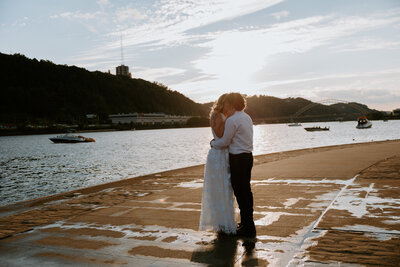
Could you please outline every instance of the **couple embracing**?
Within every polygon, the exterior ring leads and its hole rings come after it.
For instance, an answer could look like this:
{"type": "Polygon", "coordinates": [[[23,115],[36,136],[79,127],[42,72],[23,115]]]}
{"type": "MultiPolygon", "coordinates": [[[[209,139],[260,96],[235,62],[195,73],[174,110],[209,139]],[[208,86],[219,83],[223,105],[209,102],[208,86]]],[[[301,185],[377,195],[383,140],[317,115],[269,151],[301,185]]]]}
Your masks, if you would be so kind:
{"type": "Polygon", "coordinates": [[[223,94],[214,105],[211,112],[210,119],[210,123],[214,139],[210,142],[211,148],[208,154],[205,169],[202,199],[202,207],[199,228],[201,230],[212,230],[222,234],[235,235],[242,237],[255,237],[256,231],[253,219],[253,198],[250,183],[253,160],[252,152],[253,148],[253,123],[249,115],[244,112],[246,105],[245,99],[238,93],[223,94]],[[241,221],[236,228],[235,218],[233,194],[235,195],[240,211],[241,221]]]}

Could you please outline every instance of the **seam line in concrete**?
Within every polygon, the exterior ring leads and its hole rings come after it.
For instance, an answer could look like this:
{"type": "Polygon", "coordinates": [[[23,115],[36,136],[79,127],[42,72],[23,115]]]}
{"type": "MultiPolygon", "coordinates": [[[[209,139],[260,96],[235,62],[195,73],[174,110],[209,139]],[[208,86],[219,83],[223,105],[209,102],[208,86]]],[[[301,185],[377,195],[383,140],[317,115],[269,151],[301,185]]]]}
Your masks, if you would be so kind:
{"type": "Polygon", "coordinates": [[[327,207],[321,214],[316,221],[312,224],[310,228],[307,232],[303,237],[301,241],[297,246],[297,251],[295,251],[291,260],[289,260],[286,266],[286,267],[290,266],[291,263],[303,245],[306,239],[309,238],[313,230],[317,228],[315,227],[319,224],[323,217],[328,211],[333,204],[339,197],[347,188],[349,185],[353,184],[354,180],[358,177],[359,174],[357,174],[347,182],[345,186],[344,186],[330,203],[327,207]]]}
{"type": "Polygon", "coordinates": [[[321,228],[317,227],[314,229],[318,230],[327,231],[341,231],[345,232],[362,233],[380,234],[394,235],[399,236],[400,236],[400,233],[388,232],[376,232],[372,231],[354,230],[343,229],[329,228],[321,228]]]}

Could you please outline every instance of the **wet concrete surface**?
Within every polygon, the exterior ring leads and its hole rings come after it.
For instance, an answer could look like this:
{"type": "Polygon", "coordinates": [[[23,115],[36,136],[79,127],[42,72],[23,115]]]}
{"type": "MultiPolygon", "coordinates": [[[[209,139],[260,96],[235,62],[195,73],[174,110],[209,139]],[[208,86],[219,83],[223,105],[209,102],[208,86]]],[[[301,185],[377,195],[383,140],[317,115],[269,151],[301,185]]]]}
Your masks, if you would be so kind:
{"type": "Polygon", "coordinates": [[[214,233],[198,231],[201,201],[203,165],[141,177],[21,203],[0,208],[0,266],[325,266],[400,266],[400,140],[300,150],[256,156],[253,173],[252,188],[255,201],[256,238],[243,240],[230,236],[218,236],[214,233]]]}

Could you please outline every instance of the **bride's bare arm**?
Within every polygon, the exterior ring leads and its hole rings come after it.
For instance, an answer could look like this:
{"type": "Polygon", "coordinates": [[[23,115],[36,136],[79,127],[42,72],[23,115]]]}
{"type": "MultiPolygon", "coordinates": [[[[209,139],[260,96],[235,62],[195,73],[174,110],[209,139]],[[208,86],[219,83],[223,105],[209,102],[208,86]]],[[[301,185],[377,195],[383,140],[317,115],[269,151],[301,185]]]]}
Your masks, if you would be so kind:
{"type": "Polygon", "coordinates": [[[214,131],[217,137],[221,138],[222,137],[224,133],[224,129],[225,123],[220,112],[214,112],[211,116],[210,121],[210,125],[214,131]]]}

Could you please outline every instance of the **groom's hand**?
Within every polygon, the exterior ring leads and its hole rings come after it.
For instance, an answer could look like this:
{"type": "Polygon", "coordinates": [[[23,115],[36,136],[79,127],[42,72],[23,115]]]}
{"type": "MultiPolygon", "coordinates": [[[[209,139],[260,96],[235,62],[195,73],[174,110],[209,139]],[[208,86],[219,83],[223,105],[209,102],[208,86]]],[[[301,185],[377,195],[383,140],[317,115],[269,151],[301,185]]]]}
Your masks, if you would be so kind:
{"type": "Polygon", "coordinates": [[[216,140],[214,139],[213,138],[210,142],[210,147],[212,148],[213,147],[212,142],[216,140]]]}

